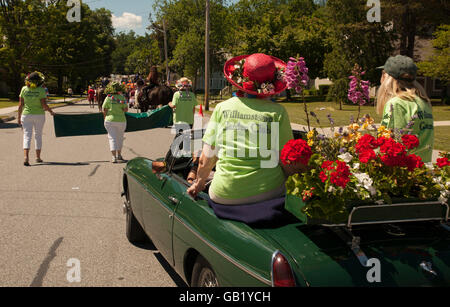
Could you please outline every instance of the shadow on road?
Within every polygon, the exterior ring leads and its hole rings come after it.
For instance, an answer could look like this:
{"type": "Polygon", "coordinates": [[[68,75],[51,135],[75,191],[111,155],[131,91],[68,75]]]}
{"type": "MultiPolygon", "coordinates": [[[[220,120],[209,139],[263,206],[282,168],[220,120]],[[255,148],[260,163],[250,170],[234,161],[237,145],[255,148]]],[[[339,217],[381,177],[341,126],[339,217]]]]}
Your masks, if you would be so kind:
{"type": "Polygon", "coordinates": [[[178,287],[188,287],[188,286],[184,281],[178,274],[165,259],[159,252],[155,252],[154,255],[158,261],[165,270],[169,275],[177,286],[178,287]]]}
{"type": "Polygon", "coordinates": [[[68,162],[44,162],[37,164],[30,165],[33,166],[74,166],[84,166],[89,165],[92,163],[110,163],[110,161],[89,161],[87,162],[76,162],[72,163],[68,162]]]}
{"type": "Polygon", "coordinates": [[[20,128],[20,125],[16,123],[0,123],[0,129],[5,129],[20,128]]]}
{"type": "Polygon", "coordinates": [[[188,286],[184,281],[172,267],[160,253],[151,241],[147,241],[149,242],[141,243],[131,243],[135,246],[139,248],[147,250],[152,251],[155,257],[174,282],[178,287],[188,287],[188,286]]]}

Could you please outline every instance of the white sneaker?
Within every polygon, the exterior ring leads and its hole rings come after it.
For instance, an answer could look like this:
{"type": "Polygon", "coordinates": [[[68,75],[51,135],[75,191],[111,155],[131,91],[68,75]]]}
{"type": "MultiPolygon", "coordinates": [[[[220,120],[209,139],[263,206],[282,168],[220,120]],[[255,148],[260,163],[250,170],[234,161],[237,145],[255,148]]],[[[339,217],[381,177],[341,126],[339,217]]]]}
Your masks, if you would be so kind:
{"type": "Polygon", "coordinates": [[[117,159],[114,155],[111,160],[112,163],[117,163],[117,159]]]}

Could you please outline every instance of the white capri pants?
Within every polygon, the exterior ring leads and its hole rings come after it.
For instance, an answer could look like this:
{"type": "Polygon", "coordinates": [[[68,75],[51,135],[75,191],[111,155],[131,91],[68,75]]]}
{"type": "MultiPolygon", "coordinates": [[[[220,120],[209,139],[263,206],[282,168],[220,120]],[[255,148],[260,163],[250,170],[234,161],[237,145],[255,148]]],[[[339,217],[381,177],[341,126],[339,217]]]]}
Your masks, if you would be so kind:
{"type": "Polygon", "coordinates": [[[110,149],[112,151],[122,150],[123,145],[124,135],[126,128],[126,122],[113,122],[105,121],[104,124],[106,130],[107,130],[108,134],[110,149]]]}
{"type": "Polygon", "coordinates": [[[35,150],[41,150],[42,146],[42,139],[43,129],[45,122],[45,114],[40,115],[31,114],[21,115],[21,119],[23,130],[23,149],[30,149],[31,144],[31,140],[33,132],[33,127],[35,132],[35,150]]]}

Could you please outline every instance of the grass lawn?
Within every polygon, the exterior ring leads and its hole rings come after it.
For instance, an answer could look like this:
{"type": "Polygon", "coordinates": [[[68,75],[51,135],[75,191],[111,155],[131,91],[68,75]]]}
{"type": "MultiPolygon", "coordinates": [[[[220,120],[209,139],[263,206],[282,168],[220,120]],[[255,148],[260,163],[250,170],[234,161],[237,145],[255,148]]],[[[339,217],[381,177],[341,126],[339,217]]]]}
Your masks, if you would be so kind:
{"type": "Polygon", "coordinates": [[[10,99],[6,98],[0,98],[0,108],[2,108],[18,106],[18,101],[11,101],[10,99]]]}
{"type": "Polygon", "coordinates": [[[450,138],[449,140],[450,132],[450,126],[440,126],[438,127],[434,127],[435,131],[435,134],[434,149],[439,150],[450,152],[450,142],[449,144],[450,138]]]}

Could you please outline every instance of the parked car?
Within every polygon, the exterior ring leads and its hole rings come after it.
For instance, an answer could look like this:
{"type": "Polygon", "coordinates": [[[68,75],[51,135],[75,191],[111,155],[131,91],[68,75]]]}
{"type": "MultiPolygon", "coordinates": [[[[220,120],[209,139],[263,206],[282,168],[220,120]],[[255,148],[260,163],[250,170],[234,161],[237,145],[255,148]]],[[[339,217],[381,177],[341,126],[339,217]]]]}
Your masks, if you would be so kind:
{"type": "MultiPolygon", "coordinates": [[[[139,157],[129,161],[124,169],[123,180],[124,210],[126,214],[126,237],[133,243],[150,239],[169,263],[188,285],[209,287],[226,286],[421,286],[435,286],[450,285],[450,228],[448,222],[449,208],[446,204],[436,211],[437,216],[423,216],[420,212],[404,221],[397,213],[401,205],[396,207],[397,216],[386,220],[366,221],[362,223],[349,222],[343,225],[313,225],[296,218],[282,224],[264,228],[253,227],[240,222],[218,218],[208,204],[207,188],[196,200],[185,193],[189,185],[185,176],[190,169],[191,159],[174,159],[167,172],[156,174],[152,172],[152,159],[139,157]]],[[[402,204],[401,210],[415,210],[414,204],[402,204]]],[[[294,197],[289,196],[286,201],[300,201],[294,197]]],[[[295,135],[300,138],[302,133],[296,131],[295,135]]],[[[437,203],[429,203],[436,209],[437,203]]]]}

